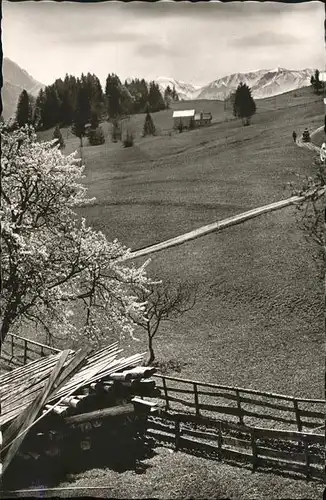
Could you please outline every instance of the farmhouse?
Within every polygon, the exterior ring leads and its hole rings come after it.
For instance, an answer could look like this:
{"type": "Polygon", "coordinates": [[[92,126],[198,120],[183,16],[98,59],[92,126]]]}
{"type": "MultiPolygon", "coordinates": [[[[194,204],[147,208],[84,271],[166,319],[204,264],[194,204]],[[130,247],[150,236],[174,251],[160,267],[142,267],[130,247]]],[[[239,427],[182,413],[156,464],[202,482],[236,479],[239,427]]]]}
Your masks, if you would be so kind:
{"type": "Polygon", "coordinates": [[[181,128],[179,127],[186,128],[197,127],[211,124],[212,117],[212,113],[197,112],[194,110],[178,110],[173,112],[173,116],[174,128],[181,128]]]}
{"type": "Polygon", "coordinates": [[[212,120],[212,115],[209,111],[208,113],[200,112],[201,113],[196,113],[194,119],[195,126],[210,125],[212,120]]]}
{"type": "Polygon", "coordinates": [[[189,128],[194,125],[195,111],[196,110],[178,110],[173,112],[173,120],[174,128],[179,128],[180,126],[183,128],[189,128]]]}

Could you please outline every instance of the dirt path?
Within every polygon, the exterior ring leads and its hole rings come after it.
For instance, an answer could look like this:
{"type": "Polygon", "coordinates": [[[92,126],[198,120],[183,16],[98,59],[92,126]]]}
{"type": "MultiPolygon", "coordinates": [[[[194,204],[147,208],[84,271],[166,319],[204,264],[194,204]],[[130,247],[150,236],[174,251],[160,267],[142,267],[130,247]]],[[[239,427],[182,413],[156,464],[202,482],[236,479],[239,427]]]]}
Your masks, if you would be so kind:
{"type": "MultiPolygon", "coordinates": [[[[305,148],[315,152],[318,154],[320,153],[320,147],[317,146],[311,142],[304,142],[302,139],[302,137],[298,138],[297,137],[296,144],[300,147],[305,148]]],[[[315,130],[311,133],[311,139],[313,139],[314,135],[324,128],[323,126],[315,130]]]]}
{"type": "MultiPolygon", "coordinates": [[[[305,199],[305,196],[298,197],[294,195],[294,197],[254,209],[244,213],[239,214],[230,218],[207,225],[168,240],[143,248],[131,252],[127,259],[129,260],[144,256],[172,247],[180,245],[186,242],[203,236],[215,232],[219,231],[228,227],[242,223],[247,220],[252,219],[266,213],[281,209],[294,204],[305,199]]],[[[319,155],[321,148],[310,142],[303,142],[301,138],[297,138],[296,143],[299,147],[308,149],[319,155]]],[[[324,127],[320,127],[311,133],[311,137],[319,131],[324,127]]]]}

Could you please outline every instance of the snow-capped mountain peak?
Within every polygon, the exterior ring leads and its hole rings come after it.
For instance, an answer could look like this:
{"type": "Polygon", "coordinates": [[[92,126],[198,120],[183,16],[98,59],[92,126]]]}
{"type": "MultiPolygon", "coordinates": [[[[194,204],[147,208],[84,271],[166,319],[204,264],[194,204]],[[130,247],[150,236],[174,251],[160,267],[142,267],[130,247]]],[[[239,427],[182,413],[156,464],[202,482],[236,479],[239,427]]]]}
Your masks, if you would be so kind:
{"type": "Polygon", "coordinates": [[[246,73],[236,73],[222,77],[207,84],[200,87],[166,77],[159,77],[156,80],[163,92],[168,85],[172,88],[174,87],[180,98],[184,100],[200,99],[223,100],[236,90],[236,89],[241,82],[245,83],[251,88],[253,97],[258,98],[263,98],[276,95],[310,85],[310,79],[314,72],[312,69],[292,70],[280,67],[272,69],[261,69],[250,71],[246,73]]]}
{"type": "Polygon", "coordinates": [[[159,85],[160,89],[163,93],[168,86],[172,89],[175,88],[175,90],[179,96],[179,98],[185,100],[194,99],[197,92],[200,91],[201,87],[196,86],[192,84],[188,84],[184,82],[168,77],[161,76],[155,79],[156,83],[159,85]]]}

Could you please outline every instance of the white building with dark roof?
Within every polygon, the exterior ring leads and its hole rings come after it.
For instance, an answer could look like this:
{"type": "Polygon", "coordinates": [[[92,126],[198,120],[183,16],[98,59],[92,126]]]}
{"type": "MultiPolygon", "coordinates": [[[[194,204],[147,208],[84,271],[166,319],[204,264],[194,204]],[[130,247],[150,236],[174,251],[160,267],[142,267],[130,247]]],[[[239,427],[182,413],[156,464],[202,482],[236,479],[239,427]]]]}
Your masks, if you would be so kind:
{"type": "Polygon", "coordinates": [[[180,128],[180,124],[184,128],[197,127],[205,125],[210,125],[212,120],[212,114],[209,112],[197,112],[194,110],[177,110],[173,112],[173,116],[174,128],[180,128]]]}
{"type": "Polygon", "coordinates": [[[181,124],[182,128],[190,128],[194,123],[195,114],[195,110],[175,110],[173,113],[173,118],[174,128],[179,128],[181,124]]]}

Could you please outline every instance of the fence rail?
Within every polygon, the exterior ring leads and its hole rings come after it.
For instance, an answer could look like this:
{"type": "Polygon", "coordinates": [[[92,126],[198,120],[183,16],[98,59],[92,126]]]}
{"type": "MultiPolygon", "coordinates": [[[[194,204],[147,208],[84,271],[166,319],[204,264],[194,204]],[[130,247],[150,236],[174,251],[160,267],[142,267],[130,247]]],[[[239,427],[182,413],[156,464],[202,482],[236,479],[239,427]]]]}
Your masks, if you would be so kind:
{"type": "Polygon", "coordinates": [[[282,428],[295,428],[299,433],[305,429],[311,430],[324,427],[325,421],[325,400],[319,399],[297,398],[280,394],[271,393],[248,389],[202,382],[161,375],[155,375],[162,382],[156,385],[161,391],[161,397],[164,401],[166,410],[178,410],[186,408],[191,413],[204,417],[213,414],[223,415],[235,419],[241,426],[245,423],[256,426],[268,422],[270,427],[272,421],[274,426],[282,424],[282,428]]]}
{"type": "Polygon", "coordinates": [[[6,366],[9,369],[22,366],[41,357],[47,356],[51,354],[56,354],[60,352],[60,350],[50,346],[13,334],[9,333],[6,338],[1,350],[1,358],[2,364],[6,366]]]}
{"type": "Polygon", "coordinates": [[[180,450],[199,454],[220,460],[228,460],[250,464],[253,470],[260,468],[271,468],[280,472],[293,472],[304,476],[308,479],[325,479],[324,469],[325,461],[325,435],[299,432],[251,427],[224,421],[219,421],[187,414],[174,414],[164,411],[161,417],[149,417],[147,435],[157,441],[172,445],[176,451],[180,450]]]}

